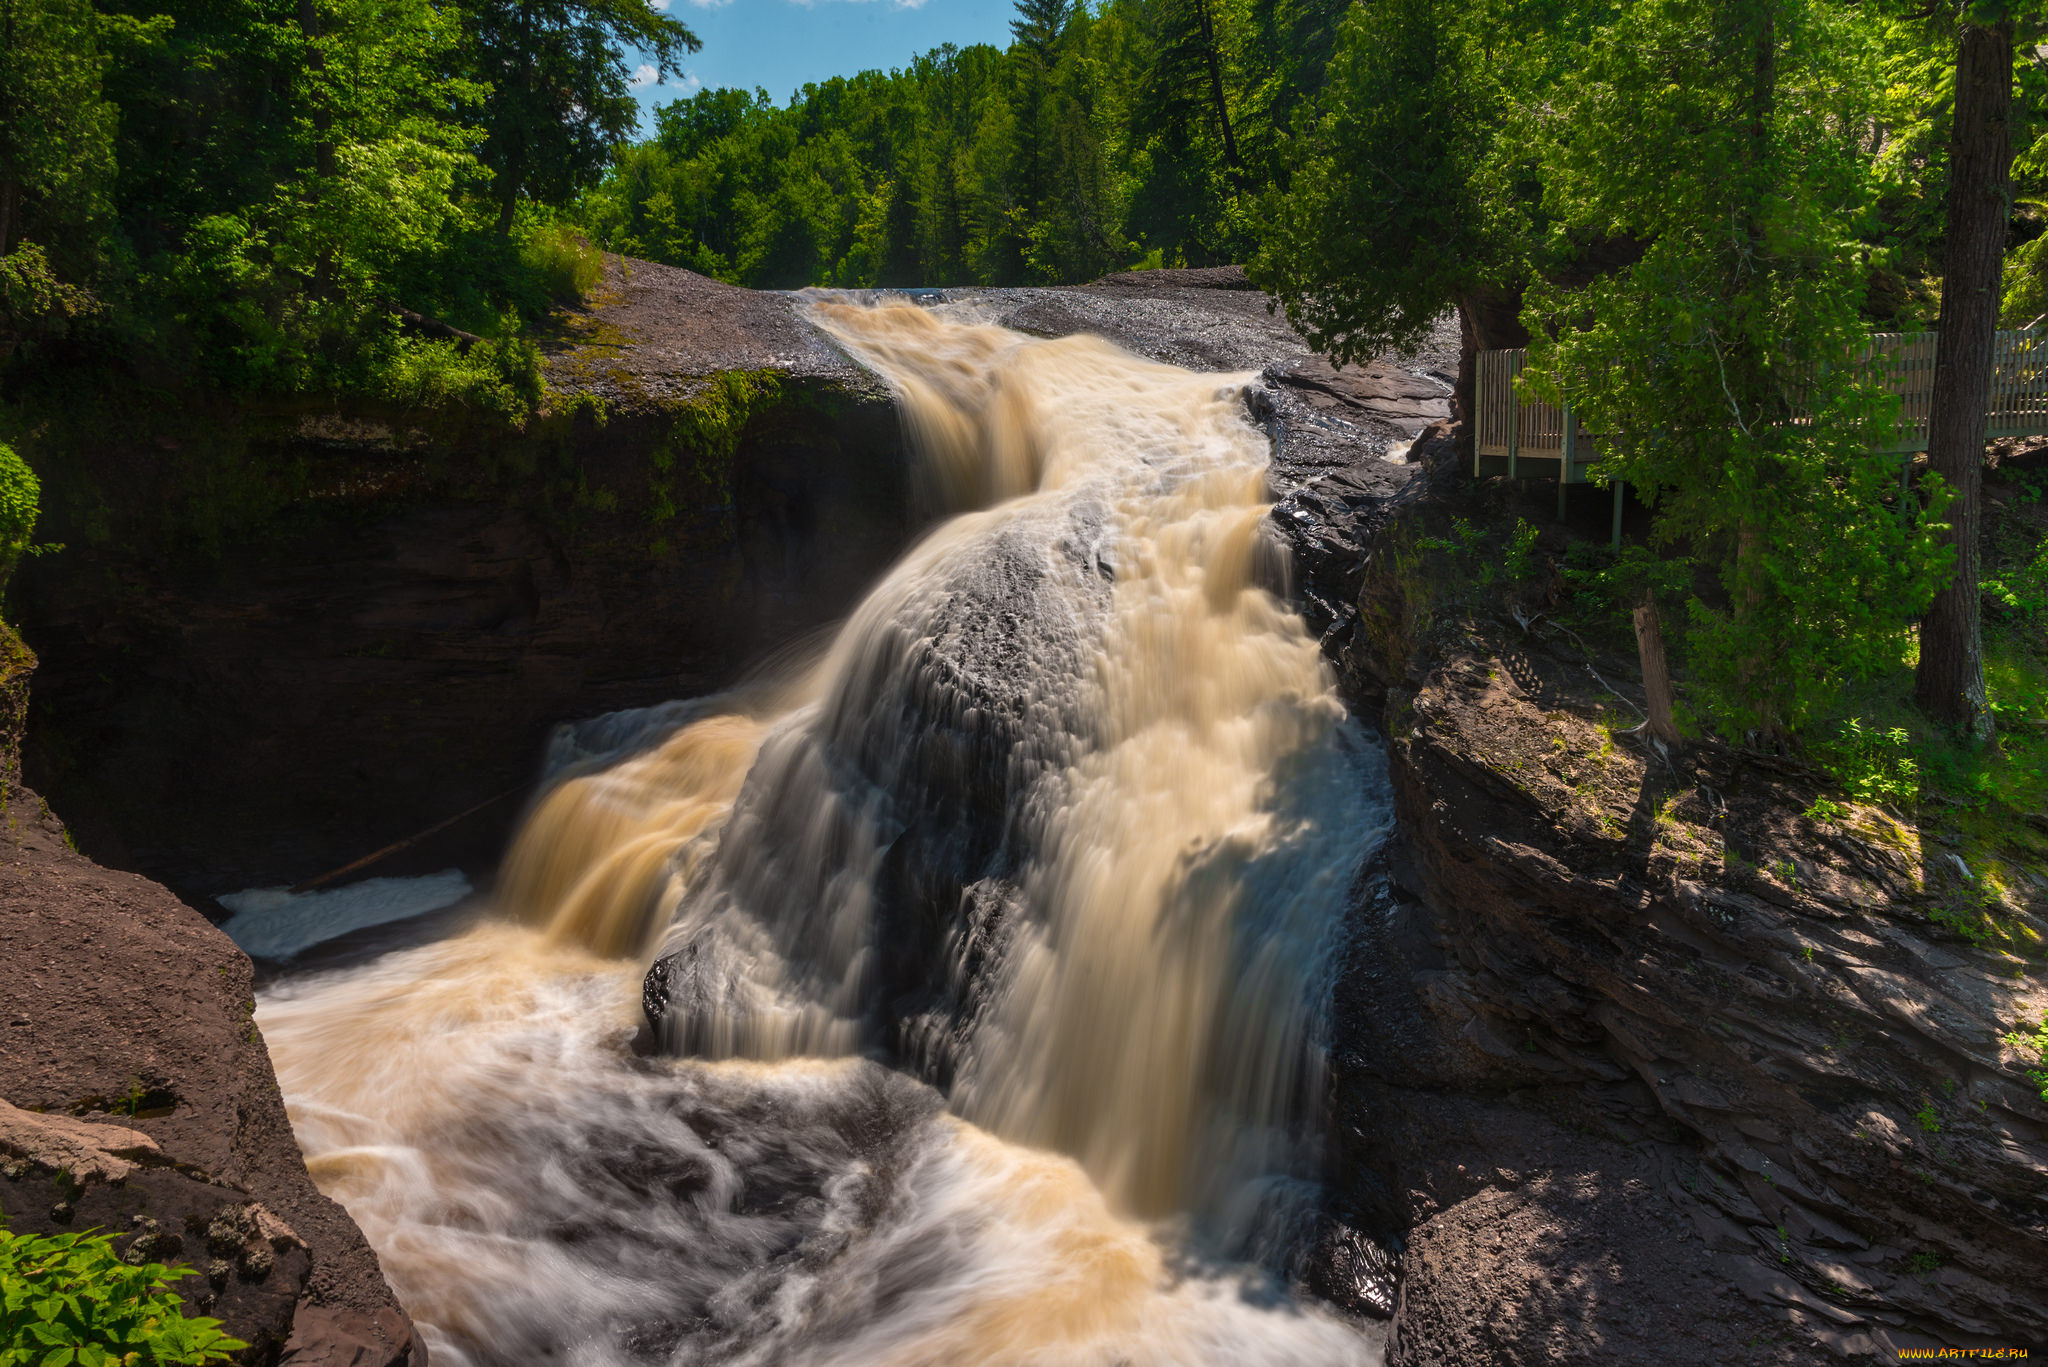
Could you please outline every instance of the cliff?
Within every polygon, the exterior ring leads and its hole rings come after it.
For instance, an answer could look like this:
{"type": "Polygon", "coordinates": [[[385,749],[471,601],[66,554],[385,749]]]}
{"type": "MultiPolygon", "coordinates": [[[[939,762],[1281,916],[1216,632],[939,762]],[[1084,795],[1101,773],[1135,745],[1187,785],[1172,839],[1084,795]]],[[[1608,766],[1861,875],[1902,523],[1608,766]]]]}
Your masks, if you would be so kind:
{"type": "Polygon", "coordinates": [[[548,407],[522,430],[505,430],[450,414],[214,409],[200,401],[127,416],[111,406],[51,428],[29,455],[45,475],[44,537],[66,548],[25,565],[16,594],[20,627],[42,657],[25,755],[28,780],[64,812],[88,854],[162,880],[202,906],[220,892],[305,879],[487,802],[493,804],[378,872],[490,868],[519,809],[550,727],[565,720],[706,691],[842,612],[914,530],[894,412],[877,385],[798,321],[792,296],[754,294],[658,265],[610,260],[608,282],[588,309],[566,316],[548,359],[548,407]]]}
{"type": "Polygon", "coordinates": [[[1825,785],[1797,762],[1702,742],[1667,760],[1622,733],[1639,721],[1640,685],[1631,656],[1598,649],[1551,619],[1563,533],[1547,530],[1528,585],[1487,591],[1445,551],[1453,519],[1509,517],[1510,488],[1474,489],[1443,431],[1416,452],[1425,472],[1386,513],[1335,651],[1360,707],[1384,716],[1401,831],[1383,883],[1361,914],[1340,1007],[1335,1094],[1353,1190],[1405,1240],[1395,1363],[1895,1360],[1903,1347],[2010,1347],[2048,1341],[2048,1109],[2008,1033],[2048,1007],[2037,958],[2048,907],[2038,843],[2005,853],[2023,873],[1997,893],[1944,844],[1942,826],[1856,803],[1816,807],[1825,785]]]}

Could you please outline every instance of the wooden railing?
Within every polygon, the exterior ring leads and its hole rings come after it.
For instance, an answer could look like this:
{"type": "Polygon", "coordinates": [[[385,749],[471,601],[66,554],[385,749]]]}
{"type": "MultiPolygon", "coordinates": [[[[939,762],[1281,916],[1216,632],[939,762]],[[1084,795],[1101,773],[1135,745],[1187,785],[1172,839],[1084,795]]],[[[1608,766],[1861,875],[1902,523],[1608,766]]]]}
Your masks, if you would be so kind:
{"type": "MultiPolygon", "coordinates": [[[[1474,472],[1552,476],[1564,483],[1587,483],[1586,467],[1598,459],[1591,436],[1561,406],[1516,395],[1513,382],[1526,365],[1526,349],[1486,351],[1478,355],[1474,472]]],[[[1987,407],[1989,438],[2048,434],[2048,328],[2038,326],[1996,334],[1992,391],[1987,407]]],[[[1880,372],[1884,384],[1901,398],[1896,440],[1878,449],[1885,453],[1904,454],[1925,450],[1934,374],[1936,333],[1874,333],[1860,363],[1880,372]]]]}

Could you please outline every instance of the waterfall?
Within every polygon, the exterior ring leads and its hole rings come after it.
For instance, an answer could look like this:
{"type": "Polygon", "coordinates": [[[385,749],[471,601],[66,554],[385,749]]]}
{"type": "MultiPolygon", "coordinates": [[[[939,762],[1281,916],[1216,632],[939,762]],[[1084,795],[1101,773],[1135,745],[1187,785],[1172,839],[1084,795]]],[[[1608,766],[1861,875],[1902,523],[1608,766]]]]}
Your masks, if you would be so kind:
{"type": "Polygon", "coordinates": [[[1381,756],[1339,701],[1317,644],[1284,602],[1285,558],[1266,526],[1265,439],[1243,419],[1244,376],[1204,375],[1141,360],[1094,338],[1038,339],[916,306],[816,298],[812,318],[895,391],[934,529],[877,584],[819,657],[737,692],[573,728],[506,861],[492,917],[465,936],[269,989],[258,1012],[314,1176],[358,1218],[440,1360],[724,1363],[1353,1363],[1375,1355],[1351,1325],[1287,1292],[1277,1260],[1317,1202],[1321,1021],[1336,940],[1354,884],[1391,818],[1381,756]],[[663,1049],[650,1057],[626,1048],[643,1011],[663,1049]]]}

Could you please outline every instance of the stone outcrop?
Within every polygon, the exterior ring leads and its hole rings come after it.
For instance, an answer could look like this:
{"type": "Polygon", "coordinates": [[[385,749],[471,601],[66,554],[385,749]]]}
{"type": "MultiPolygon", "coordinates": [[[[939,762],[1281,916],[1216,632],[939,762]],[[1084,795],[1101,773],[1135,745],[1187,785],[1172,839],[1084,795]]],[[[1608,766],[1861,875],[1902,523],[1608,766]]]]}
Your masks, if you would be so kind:
{"type": "MultiPolygon", "coordinates": [[[[1521,597],[1446,595],[1450,566],[1419,548],[1457,513],[1484,516],[1443,432],[1420,452],[1427,471],[1383,518],[1351,612],[1333,621],[1331,643],[1360,707],[1384,715],[1401,829],[1380,891],[1362,912],[1338,1011],[1336,1090],[1343,1181],[1407,1242],[1393,1362],[1595,1362],[1894,1361],[1903,1347],[2013,1347],[2048,1341],[2048,1111],[2006,1034],[2048,1007],[2034,968],[1981,929],[1985,891],[1929,830],[1870,807],[1814,808],[1823,785],[1793,762],[1704,744],[1667,759],[1618,734],[1640,720],[1632,663],[1548,622],[1542,579],[1521,597]]],[[[1995,913],[2027,943],[2048,918],[2048,888],[2022,877],[1995,913]]]]}
{"type": "Polygon", "coordinates": [[[250,961],[205,919],[154,882],[96,866],[71,849],[64,830],[35,793],[11,788],[0,843],[0,1104],[0,1209],[13,1233],[105,1232],[125,1258],[192,1265],[200,1274],[176,1284],[191,1313],[211,1314],[249,1345],[243,1362],[317,1367],[425,1367],[426,1353],[385,1283],[375,1255],[347,1214],[315,1189],[295,1143],[253,1013],[250,961]]]}

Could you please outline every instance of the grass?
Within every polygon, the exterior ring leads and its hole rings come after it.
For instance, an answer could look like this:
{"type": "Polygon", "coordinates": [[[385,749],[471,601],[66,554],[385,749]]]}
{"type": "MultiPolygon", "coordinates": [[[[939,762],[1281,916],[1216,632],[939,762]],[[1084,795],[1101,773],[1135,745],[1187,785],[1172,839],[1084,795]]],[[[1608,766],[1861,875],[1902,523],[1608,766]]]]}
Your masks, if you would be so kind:
{"type": "Polygon", "coordinates": [[[2042,1101],[2048,1102],[2048,1015],[2037,1026],[2029,1027],[2023,1021],[2020,1029],[2005,1036],[2003,1041],[2019,1051],[2032,1053],[2037,1066],[2025,1068],[2026,1076],[2039,1090],[2042,1101]]]}

